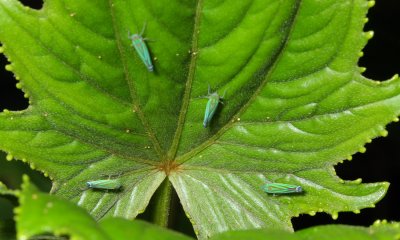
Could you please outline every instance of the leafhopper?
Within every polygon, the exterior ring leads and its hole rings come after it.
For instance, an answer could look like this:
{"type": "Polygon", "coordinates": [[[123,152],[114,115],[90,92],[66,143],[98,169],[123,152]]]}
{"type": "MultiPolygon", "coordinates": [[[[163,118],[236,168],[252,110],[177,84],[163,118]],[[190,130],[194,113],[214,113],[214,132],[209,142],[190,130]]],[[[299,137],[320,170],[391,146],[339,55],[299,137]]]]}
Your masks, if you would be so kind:
{"type": "Polygon", "coordinates": [[[209,85],[208,88],[208,95],[205,97],[209,99],[206,106],[203,123],[203,127],[206,128],[210,123],[218,107],[219,103],[222,103],[222,101],[225,95],[225,92],[223,96],[220,96],[217,92],[211,93],[211,89],[209,85]]]}
{"type": "Polygon", "coordinates": [[[303,190],[301,186],[299,186],[290,184],[280,183],[268,183],[263,186],[263,190],[268,193],[273,194],[282,194],[301,193],[303,190]]]}
{"type": "Polygon", "coordinates": [[[144,25],[141,33],[139,34],[134,34],[130,35],[129,31],[128,33],[128,37],[131,41],[132,42],[132,46],[134,47],[140,58],[145,65],[147,67],[148,71],[152,72],[154,71],[154,67],[150,56],[148,48],[145,42],[146,39],[142,37],[144,32],[145,28],[146,25],[144,25]]]}
{"type": "Polygon", "coordinates": [[[118,180],[109,179],[105,180],[98,180],[85,182],[88,188],[97,189],[112,190],[116,190],[120,189],[122,185],[120,181],[118,180]]]}

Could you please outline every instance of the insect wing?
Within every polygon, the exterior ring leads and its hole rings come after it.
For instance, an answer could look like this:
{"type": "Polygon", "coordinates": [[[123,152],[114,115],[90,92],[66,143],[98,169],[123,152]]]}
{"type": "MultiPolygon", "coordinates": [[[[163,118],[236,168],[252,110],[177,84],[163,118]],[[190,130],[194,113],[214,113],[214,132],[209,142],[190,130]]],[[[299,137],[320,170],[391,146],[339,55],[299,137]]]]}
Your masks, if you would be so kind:
{"type": "Polygon", "coordinates": [[[86,183],[89,188],[100,189],[115,190],[120,188],[121,187],[121,183],[117,180],[113,180],[107,179],[109,180],[102,180],[90,181],[86,183]]]}
{"type": "Polygon", "coordinates": [[[207,127],[209,124],[215,113],[219,103],[219,96],[216,94],[214,94],[210,96],[208,101],[206,107],[203,124],[204,127],[207,127]]]}
{"type": "Polygon", "coordinates": [[[150,56],[149,51],[145,42],[143,38],[139,35],[138,34],[134,34],[131,38],[132,40],[132,44],[141,59],[148,69],[149,71],[153,71],[153,65],[150,56]]]}

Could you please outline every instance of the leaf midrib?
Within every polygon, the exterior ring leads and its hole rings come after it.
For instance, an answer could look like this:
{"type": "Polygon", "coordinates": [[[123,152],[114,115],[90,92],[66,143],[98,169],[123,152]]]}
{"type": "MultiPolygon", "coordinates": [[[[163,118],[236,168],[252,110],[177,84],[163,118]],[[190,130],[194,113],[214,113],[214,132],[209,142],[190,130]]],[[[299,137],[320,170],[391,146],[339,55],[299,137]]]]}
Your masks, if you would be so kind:
{"type": "Polygon", "coordinates": [[[203,0],[198,0],[196,7],[196,10],[194,24],[192,39],[191,59],[189,67],[188,77],[187,77],[184,95],[178,120],[177,127],[170,149],[168,152],[168,159],[174,159],[178,150],[179,143],[181,139],[182,134],[188,108],[190,101],[190,99],[192,84],[195,75],[196,63],[198,54],[192,54],[197,53],[198,49],[198,39],[200,22],[201,12],[203,0]]]}

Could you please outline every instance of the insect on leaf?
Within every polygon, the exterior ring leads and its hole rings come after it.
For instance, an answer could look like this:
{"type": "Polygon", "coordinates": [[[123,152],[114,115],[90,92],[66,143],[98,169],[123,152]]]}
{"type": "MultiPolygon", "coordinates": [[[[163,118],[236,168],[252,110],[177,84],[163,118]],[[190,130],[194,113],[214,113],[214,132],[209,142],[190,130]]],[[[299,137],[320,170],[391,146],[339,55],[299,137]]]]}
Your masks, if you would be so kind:
{"type": "Polygon", "coordinates": [[[118,180],[107,179],[103,180],[99,180],[85,182],[88,188],[96,189],[115,190],[120,189],[122,185],[120,181],[118,180]]]}
{"type": "Polygon", "coordinates": [[[205,128],[209,125],[212,119],[216,112],[220,102],[223,97],[219,96],[217,92],[211,93],[210,92],[210,87],[209,89],[207,98],[209,99],[207,103],[204,115],[203,126],[205,128]]]}
{"type": "Polygon", "coordinates": [[[286,194],[299,193],[303,192],[303,190],[301,186],[294,185],[281,183],[270,183],[263,186],[263,190],[268,193],[275,194],[286,194]]]}
{"type": "Polygon", "coordinates": [[[129,35],[129,39],[132,41],[132,45],[135,49],[140,58],[143,62],[149,71],[153,73],[154,69],[147,45],[146,46],[145,39],[140,35],[142,34],[131,34],[133,35],[129,35]]]}

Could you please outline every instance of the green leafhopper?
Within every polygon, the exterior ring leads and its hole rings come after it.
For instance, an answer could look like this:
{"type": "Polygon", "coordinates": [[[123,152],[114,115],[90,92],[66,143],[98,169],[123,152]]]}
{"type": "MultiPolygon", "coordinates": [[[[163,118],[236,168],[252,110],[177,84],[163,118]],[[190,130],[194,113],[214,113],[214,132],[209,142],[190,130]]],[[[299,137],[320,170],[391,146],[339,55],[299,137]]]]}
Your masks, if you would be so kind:
{"type": "Polygon", "coordinates": [[[90,181],[86,182],[87,187],[90,188],[95,189],[114,190],[121,188],[121,182],[118,180],[106,179],[108,180],[100,180],[90,181]]]}
{"type": "Polygon", "coordinates": [[[150,72],[153,72],[154,68],[152,62],[149,52],[149,51],[145,42],[146,39],[142,37],[143,34],[145,29],[145,25],[144,25],[141,33],[139,34],[134,34],[130,35],[129,31],[128,33],[128,37],[132,42],[132,46],[134,47],[140,58],[143,62],[147,68],[150,72]]]}
{"type": "Polygon", "coordinates": [[[209,85],[208,88],[208,95],[209,96],[205,97],[209,99],[207,103],[204,117],[203,124],[204,128],[206,128],[209,124],[215,113],[218,107],[218,104],[223,102],[220,100],[223,100],[224,96],[221,97],[217,92],[211,93],[211,90],[209,85]]]}
{"type": "Polygon", "coordinates": [[[284,194],[299,193],[303,191],[302,187],[300,186],[290,184],[280,183],[268,183],[263,186],[263,190],[268,193],[273,194],[284,194]]]}

